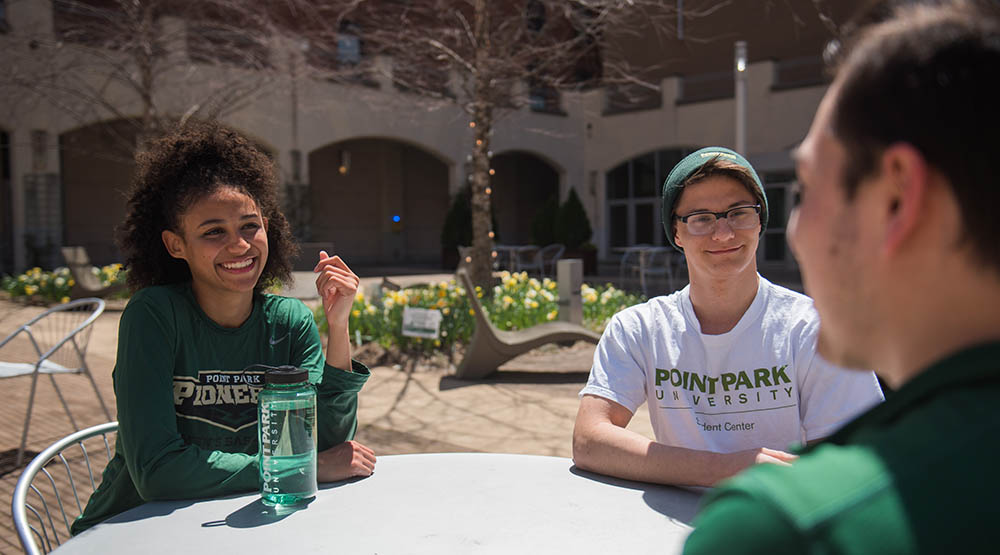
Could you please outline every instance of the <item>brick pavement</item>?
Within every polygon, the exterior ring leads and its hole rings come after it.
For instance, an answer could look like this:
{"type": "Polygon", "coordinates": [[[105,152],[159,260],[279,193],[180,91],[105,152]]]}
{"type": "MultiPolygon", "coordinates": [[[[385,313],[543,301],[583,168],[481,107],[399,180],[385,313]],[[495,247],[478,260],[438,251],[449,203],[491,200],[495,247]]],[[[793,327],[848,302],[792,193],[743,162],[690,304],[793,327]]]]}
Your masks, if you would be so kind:
{"type": "MultiPolygon", "coordinates": [[[[570,348],[546,346],[518,358],[503,366],[499,375],[483,381],[462,381],[449,377],[449,369],[409,361],[398,367],[378,366],[360,396],[358,439],[382,455],[425,452],[478,451],[570,456],[572,428],[577,406],[577,393],[587,378],[594,346],[582,343],[570,348]]],[[[123,303],[113,303],[96,322],[87,361],[114,415],[111,373],[115,358],[118,323],[123,303]]],[[[39,450],[73,431],[49,381],[40,380],[27,448],[39,450]]],[[[8,424],[0,429],[0,451],[18,447],[30,385],[30,377],[2,380],[4,399],[0,404],[0,419],[8,424]]],[[[85,427],[103,422],[105,418],[86,378],[79,375],[56,376],[79,425],[85,427]]],[[[20,547],[11,521],[10,502],[18,472],[0,477],[0,553],[20,553],[20,547]]],[[[0,338],[44,309],[0,299],[0,338]]],[[[652,437],[645,408],[638,412],[630,428],[652,437]]]]}

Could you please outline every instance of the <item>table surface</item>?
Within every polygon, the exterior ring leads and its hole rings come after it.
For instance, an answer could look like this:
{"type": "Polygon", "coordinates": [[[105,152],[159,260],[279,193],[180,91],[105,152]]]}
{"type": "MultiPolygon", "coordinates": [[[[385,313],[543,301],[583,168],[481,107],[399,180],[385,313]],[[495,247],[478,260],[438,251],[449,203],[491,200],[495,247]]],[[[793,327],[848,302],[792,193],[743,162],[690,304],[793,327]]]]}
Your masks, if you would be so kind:
{"type": "Polygon", "coordinates": [[[276,511],[261,504],[259,494],[248,494],[216,499],[148,503],[107,520],[61,546],[56,553],[104,553],[134,550],[146,553],[254,552],[323,553],[649,553],[680,553],[701,494],[695,491],[610,478],[578,470],[569,459],[527,455],[454,453],[383,456],[378,459],[375,473],[367,478],[322,485],[318,494],[305,508],[276,511]]]}

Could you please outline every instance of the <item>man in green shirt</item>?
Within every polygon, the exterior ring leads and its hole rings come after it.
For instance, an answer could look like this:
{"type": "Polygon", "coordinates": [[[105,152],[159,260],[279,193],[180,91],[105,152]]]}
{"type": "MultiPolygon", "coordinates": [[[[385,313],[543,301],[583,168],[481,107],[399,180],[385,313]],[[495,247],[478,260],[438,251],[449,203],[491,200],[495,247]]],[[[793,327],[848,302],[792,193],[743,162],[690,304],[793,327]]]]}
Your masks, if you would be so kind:
{"type": "Polygon", "coordinates": [[[795,156],[803,195],[790,224],[789,238],[799,260],[807,293],[814,297],[821,320],[819,351],[834,364],[874,368],[896,393],[821,443],[806,449],[792,466],[763,465],[752,468],[709,494],[685,548],[685,553],[909,553],[996,552],[994,495],[1000,488],[995,462],[1000,456],[1000,250],[1000,180],[994,166],[1000,147],[1000,70],[1000,3],[951,2],[897,9],[890,19],[863,29],[851,40],[808,134],[795,156]]]}

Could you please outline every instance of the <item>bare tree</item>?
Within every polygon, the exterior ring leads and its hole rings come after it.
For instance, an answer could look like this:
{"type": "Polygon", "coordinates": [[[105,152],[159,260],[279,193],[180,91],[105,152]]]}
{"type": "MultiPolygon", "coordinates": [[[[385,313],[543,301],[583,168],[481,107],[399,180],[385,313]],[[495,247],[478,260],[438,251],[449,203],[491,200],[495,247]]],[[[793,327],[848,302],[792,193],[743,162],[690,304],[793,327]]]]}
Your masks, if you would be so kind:
{"type": "Polygon", "coordinates": [[[247,0],[53,0],[52,5],[52,29],[13,29],[8,37],[10,45],[0,66],[7,77],[0,85],[0,94],[11,102],[12,111],[31,104],[47,103],[83,123],[120,122],[101,128],[121,156],[131,157],[135,147],[177,122],[191,118],[214,119],[243,108],[279,76],[270,57],[274,39],[274,14],[247,0]]]}
{"type": "MultiPolygon", "coordinates": [[[[628,40],[652,34],[671,35],[677,31],[677,4],[661,0],[515,0],[502,2],[483,0],[319,0],[302,9],[313,10],[309,29],[302,29],[314,43],[336,45],[347,29],[364,41],[365,53],[386,55],[392,62],[391,77],[397,88],[437,102],[453,102],[468,115],[473,134],[469,175],[473,221],[472,279],[479,285],[489,284],[494,251],[490,198],[490,159],[492,130],[497,122],[508,113],[528,105],[543,109],[557,109],[560,90],[612,85],[621,97],[641,91],[660,91],[657,65],[644,60],[641,67],[632,65],[622,46],[628,40]]],[[[685,12],[687,18],[703,17],[730,3],[717,1],[685,12]]]]}

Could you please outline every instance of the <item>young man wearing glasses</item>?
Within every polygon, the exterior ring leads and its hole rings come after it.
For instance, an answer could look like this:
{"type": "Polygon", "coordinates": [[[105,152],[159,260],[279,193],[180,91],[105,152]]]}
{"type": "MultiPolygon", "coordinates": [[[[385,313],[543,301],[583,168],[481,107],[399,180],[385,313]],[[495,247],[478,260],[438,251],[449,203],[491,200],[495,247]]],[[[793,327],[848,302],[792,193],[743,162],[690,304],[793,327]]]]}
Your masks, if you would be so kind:
{"type": "Polygon", "coordinates": [[[866,27],[844,42],[834,78],[795,157],[803,196],[791,219],[788,238],[801,265],[804,283],[822,317],[820,353],[843,365],[873,367],[895,390],[886,402],[865,413],[820,444],[806,449],[791,468],[758,465],[709,495],[684,549],[688,554],[826,553],[997,553],[997,509],[1000,414],[1000,218],[1000,183],[995,158],[1000,145],[1000,108],[997,103],[1000,75],[1000,2],[958,1],[900,5],[885,22],[866,27]]]}
{"type": "Polygon", "coordinates": [[[760,180],[750,164],[739,154],[721,147],[707,147],[688,156],[672,170],[663,186],[662,211],[665,231],[671,244],[686,255],[690,286],[620,312],[609,323],[596,350],[590,379],[583,390],[573,438],[574,462],[583,469],[624,478],[657,483],[710,486],[756,463],[790,464],[796,457],[785,451],[791,445],[815,441],[829,435],[854,416],[883,399],[876,378],[871,372],[849,372],[830,365],[816,355],[818,320],[810,298],[770,283],[756,272],[756,249],[768,219],[767,203],[760,180]],[[625,428],[642,402],[647,402],[656,441],[625,428]]]}

